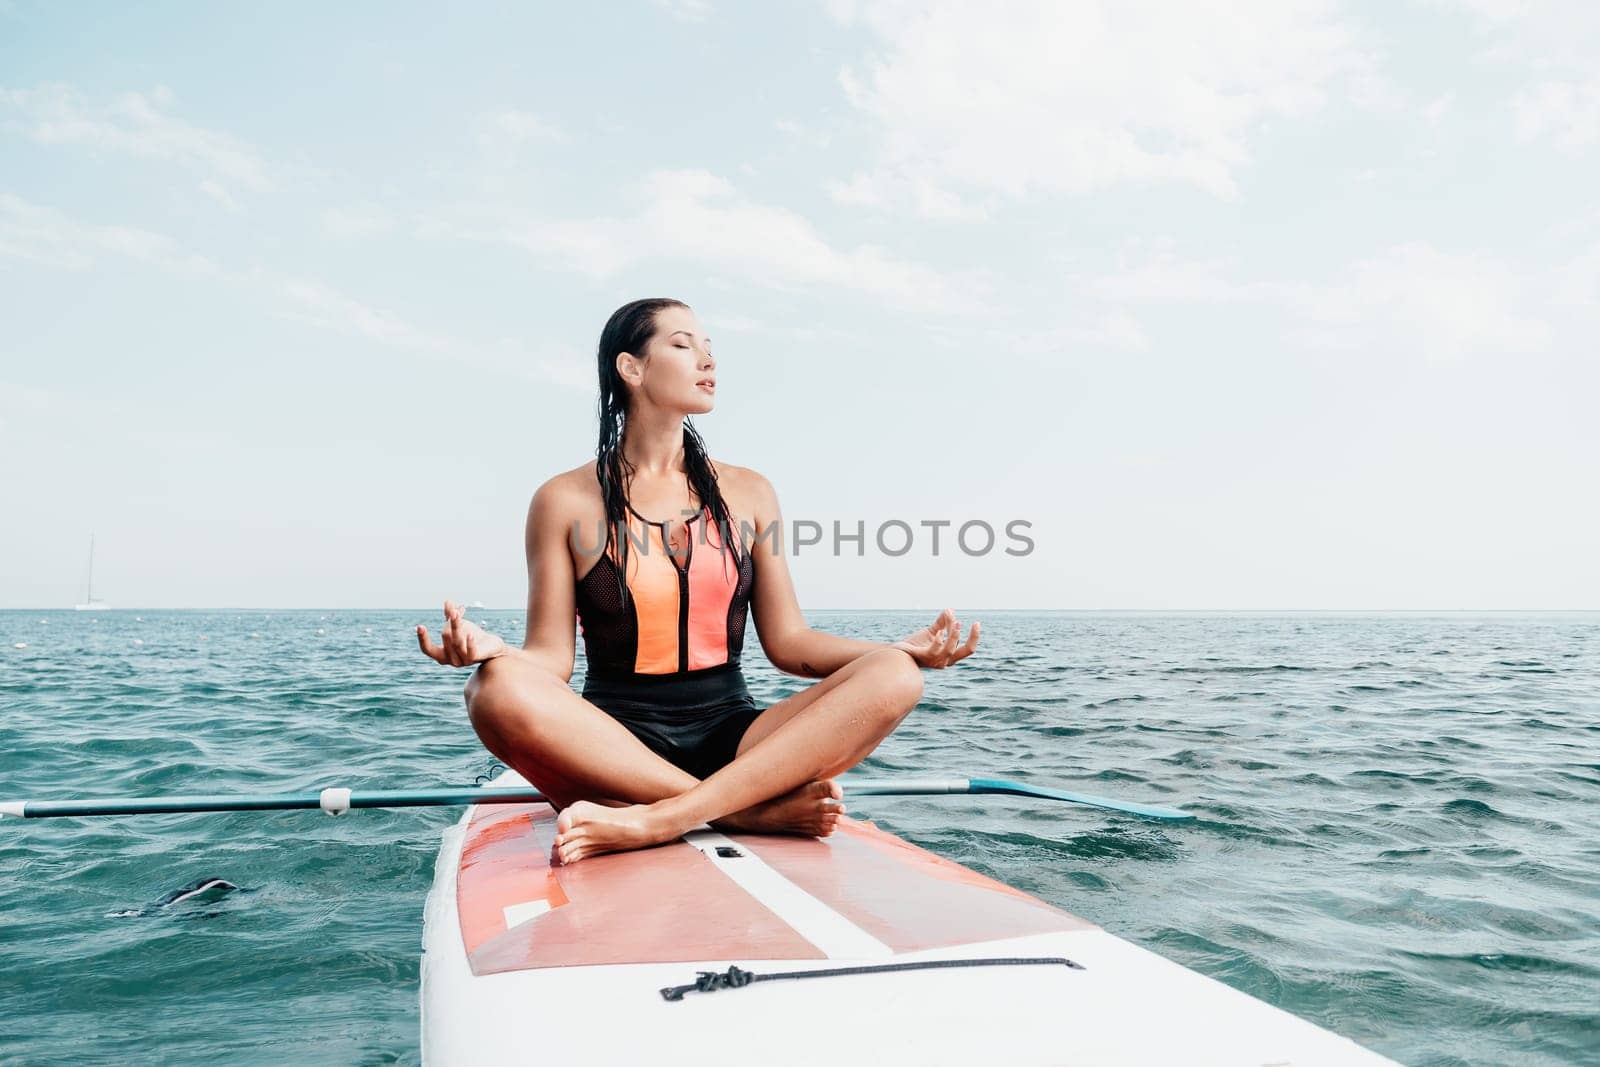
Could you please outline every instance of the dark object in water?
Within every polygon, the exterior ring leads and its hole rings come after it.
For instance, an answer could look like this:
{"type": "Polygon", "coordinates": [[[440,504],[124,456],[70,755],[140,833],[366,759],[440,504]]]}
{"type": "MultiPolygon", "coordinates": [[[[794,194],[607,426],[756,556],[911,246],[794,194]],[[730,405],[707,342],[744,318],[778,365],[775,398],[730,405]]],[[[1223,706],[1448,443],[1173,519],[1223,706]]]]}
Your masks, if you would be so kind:
{"type": "MultiPolygon", "coordinates": [[[[167,893],[152,905],[113,913],[107,917],[135,917],[145,915],[180,904],[192,902],[213,903],[234,892],[250,892],[225,879],[216,877],[203,877],[167,893]]],[[[206,913],[203,917],[216,917],[222,913],[213,911],[206,913]]]]}
{"type": "Polygon", "coordinates": [[[164,908],[182,902],[198,899],[208,903],[216,901],[230,892],[240,890],[238,886],[222,878],[208,877],[199,879],[166,894],[156,903],[156,907],[164,908]]]}

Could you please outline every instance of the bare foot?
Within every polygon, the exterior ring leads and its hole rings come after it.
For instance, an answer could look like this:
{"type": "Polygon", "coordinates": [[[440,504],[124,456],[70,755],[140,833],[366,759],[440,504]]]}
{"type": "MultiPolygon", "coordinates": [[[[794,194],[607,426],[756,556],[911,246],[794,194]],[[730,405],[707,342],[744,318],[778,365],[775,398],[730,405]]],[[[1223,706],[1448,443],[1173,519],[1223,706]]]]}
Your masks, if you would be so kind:
{"type": "MultiPolygon", "coordinates": [[[[680,836],[686,828],[663,823],[655,805],[636,804],[613,806],[580,799],[561,810],[557,820],[552,852],[557,863],[569,864],[591,855],[648,847],[680,836]]],[[[789,792],[713,822],[715,828],[745,832],[782,833],[822,837],[832,834],[844,809],[841,788],[832,778],[809,782],[789,792]]]]}
{"type": "Polygon", "coordinates": [[[741,832],[791,834],[818,837],[828,836],[835,831],[839,815],[846,811],[842,801],[842,789],[832,778],[807,782],[789,792],[712,822],[714,828],[741,832]]]}
{"type": "Polygon", "coordinates": [[[557,820],[553,848],[554,857],[562,864],[571,863],[591,855],[648,847],[679,837],[683,829],[665,825],[652,805],[637,804],[614,807],[580,799],[562,810],[557,820]]]}

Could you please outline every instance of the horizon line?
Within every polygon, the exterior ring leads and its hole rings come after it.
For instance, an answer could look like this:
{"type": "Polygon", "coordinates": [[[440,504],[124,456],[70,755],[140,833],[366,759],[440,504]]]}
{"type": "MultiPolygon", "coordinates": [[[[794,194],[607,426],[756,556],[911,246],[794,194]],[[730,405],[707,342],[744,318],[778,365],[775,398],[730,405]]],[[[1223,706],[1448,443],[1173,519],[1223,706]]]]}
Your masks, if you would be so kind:
{"type": "MultiPolygon", "coordinates": [[[[1584,608],[1252,608],[1245,607],[1205,608],[1160,607],[1156,608],[1109,608],[984,607],[959,609],[963,613],[1160,614],[1266,614],[1271,615],[1350,614],[1374,615],[1389,614],[1600,614],[1600,607],[1584,608]]],[[[439,604],[425,608],[410,607],[314,606],[292,607],[232,606],[213,607],[180,606],[108,607],[85,611],[72,607],[0,607],[0,612],[27,613],[70,613],[74,615],[117,615],[141,612],[390,612],[441,611],[439,604]]],[[[802,612],[810,611],[834,613],[938,613],[943,607],[829,607],[825,608],[801,608],[802,612]]],[[[469,606],[467,611],[526,612],[526,607],[469,606]]]]}

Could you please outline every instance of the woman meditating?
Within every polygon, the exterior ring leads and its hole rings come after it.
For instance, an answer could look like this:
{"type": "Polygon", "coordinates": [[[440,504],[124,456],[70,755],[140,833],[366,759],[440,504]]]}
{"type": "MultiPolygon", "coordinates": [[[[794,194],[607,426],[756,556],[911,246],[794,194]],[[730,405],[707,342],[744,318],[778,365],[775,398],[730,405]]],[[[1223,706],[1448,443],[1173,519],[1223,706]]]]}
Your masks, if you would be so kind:
{"type": "Polygon", "coordinates": [[[420,648],[438,663],[478,667],[464,690],[470,721],[488,750],[539,788],[559,811],[554,849],[559,862],[663,843],[705,822],[723,830],[828,836],[844,809],[835,777],[863,760],[903,720],[922,695],[922,668],[943,668],[973,653],[980,625],[973,623],[963,644],[955,614],[947,608],[928,627],[891,644],[851,639],[809,628],[801,612],[787,567],[778,502],[772,485],[757,471],[712,460],[687,417],[713,410],[716,363],[693,310],[677,300],[651,299],[626,304],[610,317],[598,344],[600,438],[596,460],[549,479],[533,495],[525,530],[529,580],[526,638],[516,649],[466,619],[460,606],[447,600],[440,643],[418,626],[420,648]],[[752,612],[762,649],[778,670],[819,681],[763,710],[752,700],[739,664],[747,610],[752,612]],[[583,634],[588,668],[581,696],[569,687],[575,656],[574,617],[583,634]]]}

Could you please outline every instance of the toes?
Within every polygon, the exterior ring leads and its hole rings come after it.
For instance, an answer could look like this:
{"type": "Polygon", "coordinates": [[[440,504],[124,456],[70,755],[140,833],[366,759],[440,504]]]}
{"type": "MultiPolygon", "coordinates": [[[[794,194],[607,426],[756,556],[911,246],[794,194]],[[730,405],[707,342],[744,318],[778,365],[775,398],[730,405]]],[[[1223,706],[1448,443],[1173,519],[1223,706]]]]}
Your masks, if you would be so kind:
{"type": "Polygon", "coordinates": [[[582,827],[565,833],[556,834],[552,847],[563,863],[570,862],[580,854],[587,835],[583,831],[582,827]]]}

